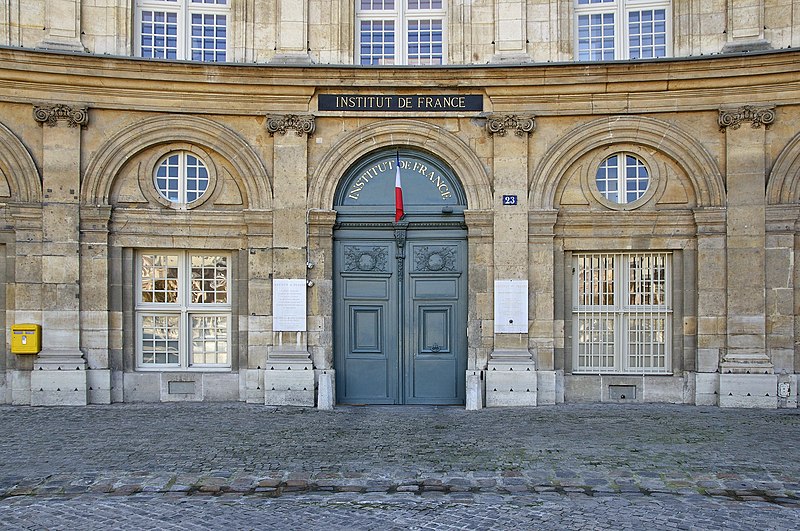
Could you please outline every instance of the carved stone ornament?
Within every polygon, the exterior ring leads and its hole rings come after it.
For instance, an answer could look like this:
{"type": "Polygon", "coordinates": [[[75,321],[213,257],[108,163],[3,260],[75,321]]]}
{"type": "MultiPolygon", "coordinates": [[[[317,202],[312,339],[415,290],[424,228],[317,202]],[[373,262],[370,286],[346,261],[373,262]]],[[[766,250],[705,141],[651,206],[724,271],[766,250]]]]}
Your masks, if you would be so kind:
{"type": "Polygon", "coordinates": [[[59,120],[66,121],[69,127],[85,127],[88,123],[88,107],[74,107],[62,104],[55,105],[35,105],[33,109],[33,115],[35,120],[40,123],[52,127],[56,126],[59,120]]]}
{"type": "Polygon", "coordinates": [[[455,271],[456,253],[455,247],[450,246],[434,247],[423,246],[415,249],[414,265],[415,271],[455,271]]]}
{"type": "Polygon", "coordinates": [[[763,125],[767,128],[775,121],[776,115],[774,106],[752,106],[748,105],[733,109],[720,109],[718,121],[721,131],[728,127],[733,129],[737,129],[741,126],[742,122],[749,121],[753,128],[758,128],[763,125]]]}
{"type": "Polygon", "coordinates": [[[289,129],[294,129],[298,137],[304,134],[309,136],[313,135],[315,128],[315,117],[312,115],[300,115],[289,114],[285,115],[267,115],[267,129],[271,137],[276,133],[285,135],[289,129]]]}
{"type": "Polygon", "coordinates": [[[496,134],[500,136],[505,136],[508,131],[514,130],[515,134],[520,137],[532,134],[535,129],[535,116],[507,115],[493,115],[488,117],[486,127],[488,132],[492,135],[496,134]]]}
{"type": "Polygon", "coordinates": [[[382,272],[386,272],[388,248],[384,247],[374,247],[366,248],[355,246],[345,246],[345,271],[359,271],[366,272],[371,271],[382,272]]]}

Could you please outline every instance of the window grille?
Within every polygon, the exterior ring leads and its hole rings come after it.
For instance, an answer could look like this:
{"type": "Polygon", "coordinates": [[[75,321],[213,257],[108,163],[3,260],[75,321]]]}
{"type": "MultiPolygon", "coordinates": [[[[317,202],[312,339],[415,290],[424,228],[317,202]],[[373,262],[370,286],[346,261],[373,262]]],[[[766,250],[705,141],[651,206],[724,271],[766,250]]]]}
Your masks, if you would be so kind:
{"type": "Polygon", "coordinates": [[[672,253],[595,253],[574,255],[573,347],[576,372],[669,373],[671,369],[671,327],[672,315],[670,270],[672,253]]]}

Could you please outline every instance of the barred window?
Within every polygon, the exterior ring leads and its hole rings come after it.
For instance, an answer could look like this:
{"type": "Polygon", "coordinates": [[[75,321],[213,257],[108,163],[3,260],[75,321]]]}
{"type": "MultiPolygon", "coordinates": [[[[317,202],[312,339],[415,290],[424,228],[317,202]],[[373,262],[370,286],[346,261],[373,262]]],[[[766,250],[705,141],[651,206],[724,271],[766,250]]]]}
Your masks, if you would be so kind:
{"type": "Polygon", "coordinates": [[[143,252],[137,254],[137,267],[138,271],[136,312],[138,345],[137,352],[139,369],[170,369],[230,367],[230,329],[231,321],[229,256],[222,253],[201,253],[182,251],[143,252]]]}
{"type": "Polygon", "coordinates": [[[230,0],[136,0],[137,55],[146,58],[169,59],[184,59],[196,61],[218,62],[227,61],[230,0]]]}
{"type": "Polygon", "coordinates": [[[671,373],[671,325],[672,315],[670,271],[671,253],[583,253],[574,255],[573,348],[575,372],[650,373],[671,373]]]}
{"type": "Polygon", "coordinates": [[[356,16],[357,33],[356,37],[357,63],[363,65],[392,65],[397,64],[420,65],[440,65],[446,62],[445,49],[446,5],[444,0],[361,0],[357,3],[356,16]]]}
{"type": "Polygon", "coordinates": [[[602,61],[618,59],[645,59],[667,57],[671,53],[670,44],[671,37],[670,0],[576,0],[575,15],[576,27],[575,58],[580,61],[602,61]]]}

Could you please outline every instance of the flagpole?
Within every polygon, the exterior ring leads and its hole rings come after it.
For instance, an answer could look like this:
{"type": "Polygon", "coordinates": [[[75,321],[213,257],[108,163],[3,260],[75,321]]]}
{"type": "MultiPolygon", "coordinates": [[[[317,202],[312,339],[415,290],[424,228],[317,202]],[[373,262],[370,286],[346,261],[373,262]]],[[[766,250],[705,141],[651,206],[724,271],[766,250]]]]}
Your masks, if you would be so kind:
{"type": "Polygon", "coordinates": [[[402,187],[400,169],[399,148],[396,152],[396,160],[395,183],[395,223],[399,222],[405,215],[404,211],[402,187]]]}

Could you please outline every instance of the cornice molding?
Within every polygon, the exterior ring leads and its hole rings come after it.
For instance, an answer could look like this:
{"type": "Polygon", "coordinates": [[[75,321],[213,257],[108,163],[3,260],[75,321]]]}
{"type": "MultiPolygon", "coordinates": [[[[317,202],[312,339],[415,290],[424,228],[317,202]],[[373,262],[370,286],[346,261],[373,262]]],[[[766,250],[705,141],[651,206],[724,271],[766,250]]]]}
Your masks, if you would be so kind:
{"type": "Polygon", "coordinates": [[[309,136],[313,135],[316,127],[314,115],[305,115],[287,114],[285,115],[268,115],[266,127],[271,137],[278,133],[285,135],[289,129],[294,129],[297,136],[305,135],[309,136]]]}
{"type": "Polygon", "coordinates": [[[50,128],[56,126],[59,120],[66,121],[69,127],[78,127],[85,128],[88,124],[88,107],[84,106],[72,106],[64,104],[55,104],[51,105],[34,105],[33,110],[33,119],[43,125],[47,124],[50,128]]]}
{"type": "Polygon", "coordinates": [[[513,130],[516,136],[524,137],[526,135],[531,135],[535,130],[535,117],[532,115],[491,115],[487,117],[486,129],[490,135],[505,136],[509,131],[513,130]]]}
{"type": "Polygon", "coordinates": [[[732,129],[739,129],[743,122],[750,122],[753,128],[759,128],[763,125],[767,129],[775,120],[776,114],[774,105],[747,105],[735,108],[720,108],[718,122],[722,132],[728,127],[732,129]]]}

